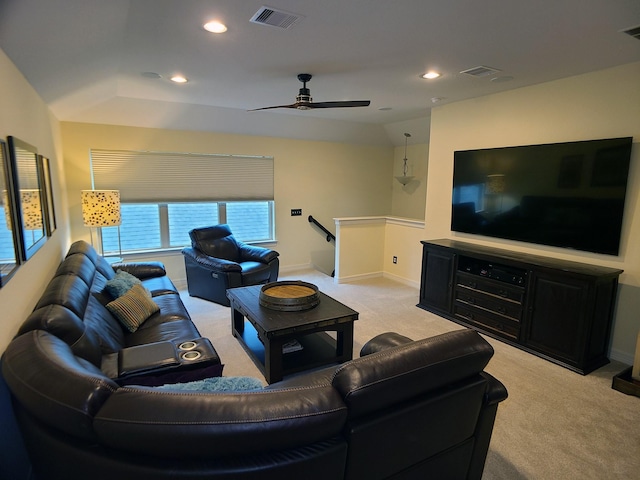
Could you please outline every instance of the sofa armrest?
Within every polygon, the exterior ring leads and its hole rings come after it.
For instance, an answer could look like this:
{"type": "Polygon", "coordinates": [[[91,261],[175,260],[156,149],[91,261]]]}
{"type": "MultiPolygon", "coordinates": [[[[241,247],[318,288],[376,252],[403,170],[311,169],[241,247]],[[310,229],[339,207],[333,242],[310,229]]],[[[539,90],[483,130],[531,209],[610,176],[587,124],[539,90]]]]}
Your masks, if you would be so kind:
{"type": "Polygon", "coordinates": [[[486,372],[482,372],[480,375],[487,379],[488,383],[487,390],[485,396],[485,405],[491,405],[496,404],[504,400],[508,397],[508,393],[506,388],[501,382],[491,375],[486,372]]]}
{"type": "Polygon", "coordinates": [[[360,352],[361,357],[378,352],[394,347],[412,342],[413,340],[407,337],[394,332],[386,332],[370,339],[362,348],[360,352]]]}
{"type": "Polygon", "coordinates": [[[221,273],[232,272],[241,272],[242,270],[241,266],[235,262],[223,259],[211,257],[191,247],[187,247],[182,250],[183,255],[191,259],[202,266],[221,273]]]}
{"type": "Polygon", "coordinates": [[[263,247],[249,245],[242,242],[237,242],[238,244],[240,257],[241,261],[253,261],[267,264],[279,256],[279,253],[273,250],[263,247]]]}
{"type": "Polygon", "coordinates": [[[115,271],[122,270],[133,275],[142,280],[142,279],[165,276],[166,274],[166,270],[163,263],[156,261],[149,262],[121,262],[112,264],[112,266],[115,271]]]}
{"type": "Polygon", "coordinates": [[[454,331],[401,345],[344,363],[337,369],[332,384],[343,396],[351,417],[365,416],[376,410],[381,410],[462,380],[477,377],[488,363],[494,352],[490,344],[472,329],[454,331]]]}

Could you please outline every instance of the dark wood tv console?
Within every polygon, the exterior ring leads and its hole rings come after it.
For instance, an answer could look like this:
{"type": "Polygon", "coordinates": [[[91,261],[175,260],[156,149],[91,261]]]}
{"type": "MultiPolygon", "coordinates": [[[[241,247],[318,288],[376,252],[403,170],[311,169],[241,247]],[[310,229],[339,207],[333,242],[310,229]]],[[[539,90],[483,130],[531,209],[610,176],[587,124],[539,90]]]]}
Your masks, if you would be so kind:
{"type": "Polygon", "coordinates": [[[423,241],[423,257],[419,307],[481,332],[582,374],[586,374],[608,363],[607,354],[619,275],[622,270],[496,249],[453,240],[439,240],[423,241]]]}

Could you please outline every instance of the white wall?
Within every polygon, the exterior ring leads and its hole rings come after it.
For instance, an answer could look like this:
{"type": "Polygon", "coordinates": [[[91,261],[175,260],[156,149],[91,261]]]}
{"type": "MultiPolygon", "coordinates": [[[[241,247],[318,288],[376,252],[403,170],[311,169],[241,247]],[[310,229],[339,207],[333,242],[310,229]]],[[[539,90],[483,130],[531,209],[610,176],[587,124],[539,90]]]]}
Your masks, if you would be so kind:
{"type": "Polygon", "coordinates": [[[606,70],[438,107],[432,110],[432,117],[426,201],[425,239],[451,238],[536,254],[623,269],[612,338],[611,357],[632,364],[636,337],[640,324],[640,201],[640,62],[606,70]],[[450,228],[453,158],[453,152],[457,150],[620,137],[633,136],[634,140],[620,255],[612,256],[584,253],[562,249],[453,233],[450,228]]]}
{"type": "Polygon", "coordinates": [[[68,222],[66,202],[62,193],[64,189],[64,170],[59,160],[62,156],[59,125],[46,106],[26,80],[4,53],[0,49],[0,95],[2,102],[0,109],[0,137],[6,140],[6,136],[14,136],[36,147],[39,153],[49,158],[52,171],[52,180],[58,227],[54,234],[30,260],[21,266],[12,278],[0,290],[0,351],[3,351],[26,317],[31,312],[42,292],[58,265],[62,256],[68,247],[68,230],[66,226],[68,222]]]}

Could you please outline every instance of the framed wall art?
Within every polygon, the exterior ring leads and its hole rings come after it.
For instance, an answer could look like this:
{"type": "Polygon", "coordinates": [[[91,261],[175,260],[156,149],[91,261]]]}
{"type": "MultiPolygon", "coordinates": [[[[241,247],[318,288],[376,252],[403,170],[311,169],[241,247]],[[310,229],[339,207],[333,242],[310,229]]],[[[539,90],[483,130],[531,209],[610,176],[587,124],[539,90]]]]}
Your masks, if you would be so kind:
{"type": "Polygon", "coordinates": [[[41,170],[39,164],[37,151],[35,147],[14,137],[8,136],[10,173],[14,187],[13,196],[16,207],[16,231],[18,235],[21,260],[26,261],[46,242],[46,210],[45,203],[46,197],[42,182],[41,170]]]}
{"type": "Polygon", "coordinates": [[[0,139],[0,207],[2,210],[0,220],[0,287],[8,281],[18,268],[20,258],[19,241],[16,226],[16,211],[13,190],[12,179],[10,172],[9,156],[6,142],[0,139]]]}

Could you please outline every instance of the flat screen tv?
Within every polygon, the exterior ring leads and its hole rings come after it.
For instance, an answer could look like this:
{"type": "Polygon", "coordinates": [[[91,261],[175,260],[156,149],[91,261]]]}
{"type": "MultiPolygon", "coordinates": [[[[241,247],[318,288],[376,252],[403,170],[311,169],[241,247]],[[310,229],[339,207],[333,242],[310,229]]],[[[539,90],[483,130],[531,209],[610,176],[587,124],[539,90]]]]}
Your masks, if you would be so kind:
{"type": "Polygon", "coordinates": [[[462,151],[454,151],[454,165],[451,227],[453,231],[612,255],[618,255],[632,144],[632,137],[462,151]]]}

